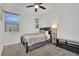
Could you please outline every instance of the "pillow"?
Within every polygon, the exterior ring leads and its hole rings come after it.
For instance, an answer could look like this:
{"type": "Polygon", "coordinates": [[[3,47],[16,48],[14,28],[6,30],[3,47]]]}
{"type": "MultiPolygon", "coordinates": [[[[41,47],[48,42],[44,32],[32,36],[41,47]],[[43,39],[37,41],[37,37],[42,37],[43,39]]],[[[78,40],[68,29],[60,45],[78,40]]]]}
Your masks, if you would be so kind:
{"type": "Polygon", "coordinates": [[[48,32],[49,31],[46,31],[46,35],[49,35],[48,32]]]}
{"type": "Polygon", "coordinates": [[[49,31],[46,31],[45,35],[47,36],[47,39],[50,39],[49,31]]]}

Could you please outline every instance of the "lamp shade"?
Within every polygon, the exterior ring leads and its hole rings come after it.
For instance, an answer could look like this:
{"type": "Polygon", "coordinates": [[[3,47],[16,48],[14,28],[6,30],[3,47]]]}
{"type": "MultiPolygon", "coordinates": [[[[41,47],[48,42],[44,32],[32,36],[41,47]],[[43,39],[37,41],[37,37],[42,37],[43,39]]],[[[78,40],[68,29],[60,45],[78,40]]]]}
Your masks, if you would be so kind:
{"type": "Polygon", "coordinates": [[[59,27],[58,26],[58,24],[57,23],[53,23],[52,25],[52,29],[59,27]]]}

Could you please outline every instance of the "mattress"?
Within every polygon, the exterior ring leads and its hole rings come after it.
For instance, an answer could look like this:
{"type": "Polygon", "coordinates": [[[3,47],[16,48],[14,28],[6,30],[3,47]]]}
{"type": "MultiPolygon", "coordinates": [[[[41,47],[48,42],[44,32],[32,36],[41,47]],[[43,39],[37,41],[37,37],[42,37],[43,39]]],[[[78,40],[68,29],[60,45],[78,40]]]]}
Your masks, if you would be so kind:
{"type": "Polygon", "coordinates": [[[34,34],[30,34],[24,35],[24,39],[28,42],[28,46],[30,46],[37,43],[46,41],[47,39],[48,41],[48,38],[46,34],[42,33],[32,33],[34,34]]]}

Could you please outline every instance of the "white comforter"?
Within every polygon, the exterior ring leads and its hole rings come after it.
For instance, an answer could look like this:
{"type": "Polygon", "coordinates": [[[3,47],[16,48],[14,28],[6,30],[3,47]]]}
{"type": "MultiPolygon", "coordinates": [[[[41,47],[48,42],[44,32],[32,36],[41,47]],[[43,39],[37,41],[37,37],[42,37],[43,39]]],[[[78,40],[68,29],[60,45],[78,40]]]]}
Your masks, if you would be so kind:
{"type": "Polygon", "coordinates": [[[25,35],[24,38],[28,43],[28,46],[30,46],[36,43],[42,42],[48,40],[47,35],[43,33],[35,33],[37,34],[33,34],[25,35]]]}

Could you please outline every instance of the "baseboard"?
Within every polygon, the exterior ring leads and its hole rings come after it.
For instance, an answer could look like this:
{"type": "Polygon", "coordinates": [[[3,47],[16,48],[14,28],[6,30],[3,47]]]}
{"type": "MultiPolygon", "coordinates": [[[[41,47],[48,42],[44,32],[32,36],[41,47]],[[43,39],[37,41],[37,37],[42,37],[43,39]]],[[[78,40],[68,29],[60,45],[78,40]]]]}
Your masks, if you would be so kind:
{"type": "Polygon", "coordinates": [[[20,41],[11,43],[3,44],[3,46],[11,45],[20,43],[20,41]]]}

